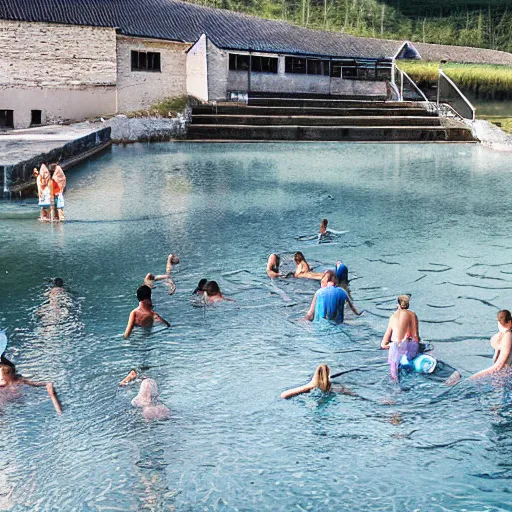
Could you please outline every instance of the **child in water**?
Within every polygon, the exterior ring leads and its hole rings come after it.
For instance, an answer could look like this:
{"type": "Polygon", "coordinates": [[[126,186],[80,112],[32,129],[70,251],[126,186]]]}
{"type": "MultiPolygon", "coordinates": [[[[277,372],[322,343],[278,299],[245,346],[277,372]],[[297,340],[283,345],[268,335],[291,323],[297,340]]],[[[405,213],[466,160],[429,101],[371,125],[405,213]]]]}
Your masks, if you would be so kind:
{"type": "Polygon", "coordinates": [[[163,323],[168,327],[171,327],[171,324],[151,309],[153,306],[151,298],[151,289],[146,285],[142,285],[137,290],[137,298],[139,301],[139,306],[130,313],[128,323],[123,337],[127,340],[135,326],[150,328],[153,326],[154,319],[163,323]]]}

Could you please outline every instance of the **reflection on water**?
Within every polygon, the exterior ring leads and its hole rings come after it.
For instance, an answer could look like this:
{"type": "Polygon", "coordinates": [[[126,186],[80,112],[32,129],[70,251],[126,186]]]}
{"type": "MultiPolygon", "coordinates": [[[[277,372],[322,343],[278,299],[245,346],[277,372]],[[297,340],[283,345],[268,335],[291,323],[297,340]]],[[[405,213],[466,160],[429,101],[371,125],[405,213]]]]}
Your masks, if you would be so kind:
{"type": "Polygon", "coordinates": [[[9,353],[27,378],[54,381],[64,405],[64,415],[58,418],[41,390],[24,390],[23,395],[0,406],[0,504],[0,510],[385,510],[508,510],[510,391],[492,383],[476,387],[465,379],[452,389],[418,375],[410,375],[400,388],[391,383],[380,341],[399,293],[412,293],[412,308],[419,315],[421,338],[435,346],[434,354],[458,369],[464,377],[490,364],[488,339],[496,327],[496,309],[510,306],[512,247],[509,241],[509,157],[473,145],[219,144],[159,144],[118,147],[72,171],[68,181],[65,225],[38,224],[35,202],[0,203],[0,323],[11,330],[9,353]],[[348,312],[344,326],[314,325],[301,320],[319,283],[306,280],[268,281],[264,270],[269,253],[281,253],[284,271],[293,269],[292,256],[299,249],[313,266],[331,266],[340,258],[349,266],[354,303],[367,312],[360,318],[348,312]],[[154,309],[171,321],[173,328],[136,331],[128,341],[122,338],[129,312],[137,305],[135,291],[147,273],[162,268],[170,251],[182,258],[172,274],[178,290],[171,296],[163,285],[153,289],[154,309]],[[170,421],[148,423],[130,404],[139,386],[116,387],[133,366],[157,381],[162,401],[171,408],[170,421]],[[282,390],[307,381],[318,363],[329,363],[339,383],[358,393],[356,397],[315,392],[287,401],[278,399],[282,390]],[[217,280],[224,294],[236,302],[208,307],[192,307],[192,291],[201,277],[217,280]],[[323,218],[343,233],[320,245],[314,234],[323,218]],[[58,276],[64,278],[67,294],[50,298],[45,284],[58,276]]]}

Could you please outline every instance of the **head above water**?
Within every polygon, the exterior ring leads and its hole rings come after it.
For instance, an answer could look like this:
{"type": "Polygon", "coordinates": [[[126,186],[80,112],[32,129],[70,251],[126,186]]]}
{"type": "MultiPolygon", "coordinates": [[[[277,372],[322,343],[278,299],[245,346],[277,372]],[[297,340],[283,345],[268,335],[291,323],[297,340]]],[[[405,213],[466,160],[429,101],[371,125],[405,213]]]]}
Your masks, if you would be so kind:
{"type": "Polygon", "coordinates": [[[2,363],[1,365],[0,363],[0,385],[5,385],[10,383],[14,381],[15,379],[15,367],[7,364],[2,363]]]}
{"type": "Polygon", "coordinates": [[[410,295],[401,295],[397,297],[397,302],[401,310],[402,309],[407,309],[409,308],[410,300],[410,295]]]}
{"type": "Polygon", "coordinates": [[[195,289],[192,293],[192,294],[196,294],[199,292],[204,292],[205,290],[205,286],[207,283],[208,282],[206,278],[202,278],[198,283],[195,289]]]}
{"type": "Polygon", "coordinates": [[[178,256],[177,256],[172,253],[171,253],[168,258],[168,261],[173,264],[179,264],[180,261],[178,256]]]}
{"type": "Polygon", "coordinates": [[[56,278],[55,278],[53,283],[55,287],[57,287],[62,288],[64,286],[64,282],[62,278],[58,277],[56,278]]]}
{"type": "Polygon", "coordinates": [[[204,290],[209,297],[217,295],[221,294],[220,289],[218,283],[215,281],[208,281],[205,286],[204,290]]]}
{"type": "Polygon", "coordinates": [[[321,226],[325,228],[327,228],[328,223],[328,219],[324,218],[321,222],[321,226]]]}
{"type": "Polygon", "coordinates": [[[135,407],[143,407],[153,405],[157,399],[158,395],[158,387],[156,381],[150,378],[147,378],[142,380],[140,387],[139,392],[136,397],[132,401],[132,405],[135,407]]]}
{"type": "Polygon", "coordinates": [[[321,281],[321,285],[326,287],[328,283],[331,282],[335,284],[336,284],[336,276],[334,271],[330,270],[326,270],[323,275],[321,281]]]}
{"type": "Polygon", "coordinates": [[[278,273],[279,271],[280,261],[280,257],[278,254],[274,253],[272,253],[269,258],[271,262],[271,270],[274,272],[278,273]]]}
{"type": "Polygon", "coordinates": [[[315,371],[314,378],[317,384],[317,386],[321,391],[325,392],[329,391],[331,387],[330,374],[330,368],[325,364],[320,364],[315,371]]]}
{"type": "Polygon", "coordinates": [[[508,310],[500,310],[497,315],[498,322],[502,325],[504,326],[508,326],[512,321],[512,316],[510,311],[508,310]]]}
{"type": "Polygon", "coordinates": [[[302,252],[299,251],[295,253],[294,258],[295,263],[299,264],[300,263],[306,260],[302,252]]]}
{"type": "Polygon", "coordinates": [[[137,298],[139,302],[140,302],[147,299],[151,300],[151,289],[149,286],[145,285],[141,285],[137,290],[137,298]]]}

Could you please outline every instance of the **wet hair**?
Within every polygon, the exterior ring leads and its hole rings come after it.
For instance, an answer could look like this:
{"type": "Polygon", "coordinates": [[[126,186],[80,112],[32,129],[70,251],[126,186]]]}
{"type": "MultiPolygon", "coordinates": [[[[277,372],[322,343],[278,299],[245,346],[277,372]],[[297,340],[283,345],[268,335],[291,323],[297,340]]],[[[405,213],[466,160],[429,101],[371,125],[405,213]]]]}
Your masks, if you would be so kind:
{"type": "Polygon", "coordinates": [[[305,261],[305,258],[302,252],[298,251],[299,252],[296,252],[294,256],[294,261],[297,263],[301,263],[299,262],[305,261]]]}
{"type": "Polygon", "coordinates": [[[205,287],[207,283],[208,282],[206,278],[202,278],[198,283],[194,291],[193,290],[193,294],[196,294],[197,292],[201,292],[205,291],[205,287]]]}
{"type": "Polygon", "coordinates": [[[274,253],[271,254],[274,256],[275,256],[276,263],[275,264],[271,266],[271,270],[274,272],[278,273],[279,271],[280,261],[280,257],[278,254],[274,253]]]}
{"type": "Polygon", "coordinates": [[[215,281],[208,281],[205,286],[204,290],[208,296],[212,296],[216,295],[220,293],[220,289],[218,283],[215,281]]]}
{"type": "Polygon", "coordinates": [[[5,364],[4,362],[0,363],[0,371],[6,376],[8,376],[14,379],[16,374],[14,365],[5,364]]]}
{"type": "Polygon", "coordinates": [[[155,278],[154,274],[150,273],[149,272],[146,276],[146,279],[150,280],[154,280],[155,278]]]}
{"type": "Polygon", "coordinates": [[[325,227],[327,227],[328,223],[328,219],[324,218],[321,222],[321,225],[325,227]]]}
{"type": "Polygon", "coordinates": [[[49,169],[52,174],[55,171],[58,164],[56,163],[52,163],[49,165],[49,169]]]}
{"type": "Polygon", "coordinates": [[[64,286],[64,282],[62,278],[58,277],[56,279],[55,277],[53,284],[57,287],[62,287],[64,286]]]}
{"type": "Polygon", "coordinates": [[[328,270],[324,272],[324,276],[327,276],[328,282],[331,282],[336,283],[337,280],[335,272],[332,270],[328,270]]]}
{"type": "Polygon", "coordinates": [[[408,309],[409,307],[410,299],[410,295],[400,295],[399,297],[398,295],[397,301],[401,309],[408,309]]]}
{"type": "Polygon", "coordinates": [[[149,286],[145,285],[141,285],[137,290],[137,298],[139,302],[140,302],[146,299],[151,299],[151,289],[149,286]]]}
{"type": "Polygon", "coordinates": [[[508,323],[512,321],[512,316],[510,311],[508,310],[500,310],[497,315],[498,320],[502,325],[508,323]]]}
{"type": "Polygon", "coordinates": [[[315,373],[315,377],[317,381],[317,386],[321,391],[326,392],[331,389],[330,372],[330,367],[325,364],[321,364],[316,368],[315,373]]]}

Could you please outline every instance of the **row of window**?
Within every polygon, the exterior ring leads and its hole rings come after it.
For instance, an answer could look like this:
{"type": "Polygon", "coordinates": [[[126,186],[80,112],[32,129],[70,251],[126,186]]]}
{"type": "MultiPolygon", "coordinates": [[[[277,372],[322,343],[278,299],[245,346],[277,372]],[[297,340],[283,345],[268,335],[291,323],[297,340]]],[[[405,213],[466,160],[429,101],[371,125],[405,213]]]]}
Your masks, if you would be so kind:
{"type": "MultiPolygon", "coordinates": [[[[296,57],[285,57],[285,73],[297,74],[321,75],[342,78],[350,78],[370,80],[382,80],[391,78],[391,69],[389,63],[362,62],[354,60],[342,60],[315,59],[296,57]]],[[[229,70],[248,71],[250,67],[250,71],[254,72],[278,73],[278,58],[274,57],[269,57],[253,56],[238,54],[229,54],[229,70]]]]}
{"type": "MultiPolygon", "coordinates": [[[[14,110],[0,110],[0,128],[14,128],[14,110]]],[[[42,124],[42,110],[31,110],[31,126],[36,126],[42,124]]]]}

